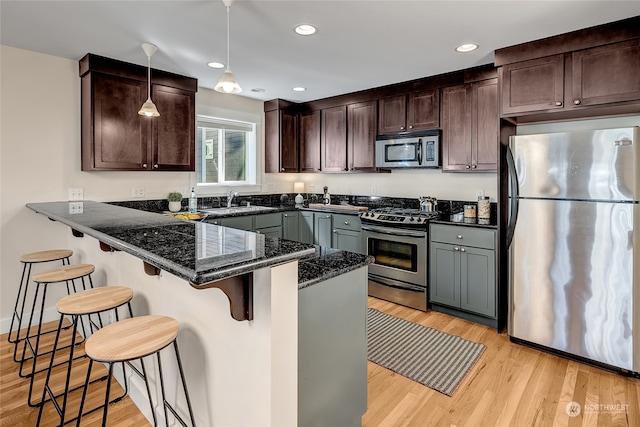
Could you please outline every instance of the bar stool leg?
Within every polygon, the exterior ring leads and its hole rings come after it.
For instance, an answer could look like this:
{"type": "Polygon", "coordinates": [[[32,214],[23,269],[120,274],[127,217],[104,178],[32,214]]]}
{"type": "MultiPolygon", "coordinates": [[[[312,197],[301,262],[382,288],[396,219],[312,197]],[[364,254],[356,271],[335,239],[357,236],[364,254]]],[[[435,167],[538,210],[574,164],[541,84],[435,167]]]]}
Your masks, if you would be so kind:
{"type": "Polygon", "coordinates": [[[174,340],[173,345],[175,353],[180,374],[180,376],[187,404],[191,422],[193,427],[195,425],[195,421],[192,407],[190,397],[188,391],[184,373],[178,348],[177,341],[174,340]]]}

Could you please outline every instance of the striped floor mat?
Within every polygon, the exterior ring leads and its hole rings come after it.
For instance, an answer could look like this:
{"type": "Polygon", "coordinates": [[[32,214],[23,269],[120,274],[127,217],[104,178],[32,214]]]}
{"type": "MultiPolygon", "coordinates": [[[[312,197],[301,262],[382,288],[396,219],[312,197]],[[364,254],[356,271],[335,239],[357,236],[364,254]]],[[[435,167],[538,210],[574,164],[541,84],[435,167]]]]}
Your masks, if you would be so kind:
{"type": "Polygon", "coordinates": [[[482,344],[476,343],[404,320],[381,312],[372,308],[368,308],[367,318],[368,360],[408,378],[447,395],[451,396],[461,382],[479,358],[486,347],[482,344]]]}

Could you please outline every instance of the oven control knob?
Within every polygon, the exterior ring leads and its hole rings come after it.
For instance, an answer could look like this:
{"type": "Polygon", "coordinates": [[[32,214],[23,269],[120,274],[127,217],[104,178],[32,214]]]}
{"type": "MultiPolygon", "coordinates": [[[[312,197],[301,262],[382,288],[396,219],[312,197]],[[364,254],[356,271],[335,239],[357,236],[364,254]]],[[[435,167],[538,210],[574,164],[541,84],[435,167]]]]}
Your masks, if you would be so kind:
{"type": "Polygon", "coordinates": [[[413,216],[411,216],[409,220],[412,221],[414,221],[415,220],[413,216]]]}

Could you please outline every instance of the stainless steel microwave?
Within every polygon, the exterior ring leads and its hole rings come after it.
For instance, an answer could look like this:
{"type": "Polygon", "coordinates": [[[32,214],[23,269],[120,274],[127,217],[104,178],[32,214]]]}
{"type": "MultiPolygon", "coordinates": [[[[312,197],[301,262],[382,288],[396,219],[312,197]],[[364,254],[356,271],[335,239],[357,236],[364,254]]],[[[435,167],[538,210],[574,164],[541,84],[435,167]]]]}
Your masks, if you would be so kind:
{"type": "Polygon", "coordinates": [[[376,142],[376,167],[383,168],[436,168],[440,167],[439,143],[439,135],[400,137],[393,139],[378,139],[376,142]]]}

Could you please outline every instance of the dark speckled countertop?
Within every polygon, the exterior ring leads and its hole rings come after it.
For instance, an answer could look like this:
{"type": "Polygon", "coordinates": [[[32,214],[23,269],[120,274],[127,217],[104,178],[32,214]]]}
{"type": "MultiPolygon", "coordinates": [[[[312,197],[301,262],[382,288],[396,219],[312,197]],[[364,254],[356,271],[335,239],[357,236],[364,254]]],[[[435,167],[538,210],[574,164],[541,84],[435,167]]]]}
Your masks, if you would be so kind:
{"type": "Polygon", "coordinates": [[[246,273],[261,268],[296,259],[299,259],[299,288],[305,287],[369,264],[373,261],[373,257],[342,251],[322,248],[313,245],[265,236],[261,234],[218,226],[204,222],[182,220],[171,217],[110,204],[88,201],[84,201],[82,213],[70,213],[70,202],[27,203],[28,208],[51,219],[65,224],[78,232],[91,236],[115,249],[131,254],[152,265],[186,280],[196,287],[217,280],[246,273]]]}

